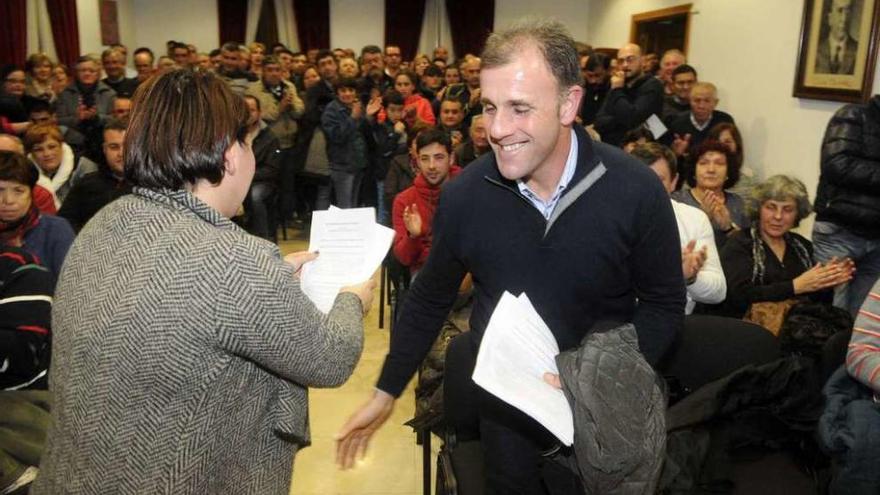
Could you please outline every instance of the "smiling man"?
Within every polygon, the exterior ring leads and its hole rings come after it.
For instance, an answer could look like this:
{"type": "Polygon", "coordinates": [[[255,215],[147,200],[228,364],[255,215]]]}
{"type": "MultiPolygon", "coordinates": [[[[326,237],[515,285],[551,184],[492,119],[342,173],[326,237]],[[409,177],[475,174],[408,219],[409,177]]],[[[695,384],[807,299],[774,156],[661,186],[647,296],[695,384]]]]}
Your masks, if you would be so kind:
{"type": "MultiPolygon", "coordinates": [[[[502,293],[526,293],[552,331],[561,350],[575,349],[598,321],[633,321],[639,335],[639,347],[652,364],[662,356],[682,323],[685,299],[678,232],[669,198],[653,172],[619,150],[590,140],[585,131],[574,124],[583,92],[578,56],[572,38],[558,22],[527,22],[490,36],[483,54],[480,81],[484,119],[493,153],[483,155],[443,189],[433,222],[433,241],[430,255],[410,289],[391,338],[391,346],[372,398],[348,420],[338,435],[337,462],[349,468],[375,431],[391,414],[395,398],[399,396],[434,342],[466,273],[473,273],[475,299],[470,331],[462,337],[472,365],[484,331],[502,293]]],[[[491,493],[542,494],[541,453],[558,446],[552,436],[529,417],[475,387],[467,370],[456,369],[466,380],[446,380],[447,408],[461,418],[461,410],[478,403],[478,410],[467,423],[479,434],[484,454],[486,481],[491,493]]],[[[475,432],[455,424],[459,439],[475,432]]]]}

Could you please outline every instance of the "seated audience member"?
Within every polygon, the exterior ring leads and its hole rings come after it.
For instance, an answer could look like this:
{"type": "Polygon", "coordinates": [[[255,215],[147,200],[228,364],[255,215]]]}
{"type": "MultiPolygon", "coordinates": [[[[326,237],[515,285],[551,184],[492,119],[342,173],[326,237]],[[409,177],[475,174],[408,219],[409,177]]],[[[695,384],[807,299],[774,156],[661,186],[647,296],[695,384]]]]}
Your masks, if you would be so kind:
{"type": "Polygon", "coordinates": [[[420,129],[412,129],[407,134],[407,153],[396,155],[390,160],[388,172],[384,181],[384,194],[386,205],[393,205],[395,197],[401,192],[411,187],[419,169],[416,145],[416,139],[418,135],[430,128],[424,128],[420,129]]]}
{"type": "MultiPolygon", "coordinates": [[[[431,126],[437,124],[431,103],[416,91],[416,84],[418,80],[414,73],[406,71],[401,71],[394,78],[394,89],[403,95],[405,103],[404,112],[404,120],[410,129],[418,122],[431,126]]],[[[380,119],[384,119],[384,116],[380,115],[380,119]]]]}
{"type": "Polygon", "coordinates": [[[42,124],[57,125],[62,134],[65,143],[71,146],[74,152],[79,154],[85,151],[86,139],[84,135],[73,127],[58,125],[57,116],[52,105],[43,101],[36,101],[31,105],[29,113],[29,118],[33,125],[42,124]]]}
{"type": "Polygon", "coordinates": [[[79,232],[94,215],[103,207],[119,197],[130,192],[132,186],[124,179],[123,160],[123,146],[127,122],[113,119],[107,122],[103,132],[102,157],[99,164],[84,164],[87,158],[82,158],[77,170],[88,168],[94,171],[85,174],[76,181],[64,201],[57,215],[67,219],[75,231],[79,232]]]}
{"type": "Polygon", "coordinates": [[[368,163],[366,141],[364,137],[365,128],[364,109],[357,97],[357,82],[353,79],[339,79],[336,85],[337,98],[327,105],[321,117],[321,127],[326,140],[326,147],[335,198],[335,205],[340,208],[352,208],[358,206],[360,186],[368,163]]]}
{"type": "Polygon", "coordinates": [[[697,72],[691,65],[683,64],[674,69],[672,73],[672,80],[673,94],[664,96],[664,100],[663,113],[661,117],[665,120],[677,114],[690,111],[690,93],[693,86],[697,81],[697,72]]]}
{"type": "Polygon", "coordinates": [[[488,132],[485,126],[482,113],[473,117],[468,131],[469,139],[458,145],[455,150],[456,164],[463,168],[465,167],[482,155],[492,150],[491,149],[488,138],[488,132]]]}
{"type": "Polygon", "coordinates": [[[875,469],[880,443],[880,436],[876,434],[880,421],[880,409],[877,405],[880,395],[880,322],[880,279],[877,279],[859,308],[848,347],[845,370],[836,372],[825,386],[826,407],[820,422],[819,431],[825,451],[830,453],[834,467],[828,493],[832,495],[873,494],[880,492],[880,471],[875,469]]]}
{"type": "Polygon", "coordinates": [[[425,54],[417,54],[412,63],[413,68],[413,72],[420,78],[424,75],[424,71],[431,65],[431,59],[425,54]]]}
{"type": "Polygon", "coordinates": [[[739,172],[738,165],[727,147],[716,141],[706,140],[692,153],[694,165],[686,170],[685,179],[692,189],[675,191],[673,198],[686,204],[700,208],[706,213],[712,223],[717,247],[722,249],[728,237],[738,231],[750,227],[750,221],[745,209],[745,203],[741,197],[729,191],[739,180],[739,172]]]}
{"type": "Polygon", "coordinates": [[[403,121],[404,97],[395,90],[388,90],[381,100],[372,100],[367,108],[367,114],[375,147],[375,165],[373,169],[377,192],[377,221],[384,225],[390,225],[390,202],[386,202],[384,181],[389,172],[389,166],[391,161],[396,155],[407,155],[407,131],[403,121]],[[386,112],[386,120],[380,123],[377,117],[379,103],[386,112]]]}
{"type": "Polygon", "coordinates": [[[647,128],[640,126],[625,133],[621,142],[621,147],[625,152],[630,153],[636,146],[654,142],[654,138],[652,133],[647,128]]]}
{"type": "MultiPolygon", "coordinates": [[[[48,190],[36,184],[32,190],[32,200],[40,213],[51,215],[55,215],[57,212],[54,195],[48,190]]],[[[0,151],[9,151],[20,155],[25,156],[24,146],[21,140],[17,136],[6,134],[0,134],[0,151]]]]}
{"type": "Polygon", "coordinates": [[[609,57],[601,53],[596,52],[586,58],[586,62],[581,66],[585,89],[580,115],[582,125],[592,125],[595,121],[596,117],[604,102],[610,89],[609,73],[610,62],[609,57]]]}
{"type": "MultiPolygon", "coordinates": [[[[753,227],[736,232],[721,249],[721,259],[729,289],[727,298],[721,308],[724,315],[741,318],[751,310],[750,320],[759,322],[769,317],[781,324],[786,308],[782,305],[761,308],[752,306],[758,303],[771,302],[775,303],[790,302],[807,298],[832,303],[832,288],[851,279],[854,269],[850,259],[836,260],[823,265],[814,263],[812,243],[791,230],[812,211],[806,189],[799,180],[777,174],[755,188],[749,202],[749,211],[753,227]]],[[[769,329],[778,331],[778,327],[769,329]]]]}
{"type": "Polygon", "coordinates": [[[450,138],[454,150],[458,146],[466,140],[467,132],[464,122],[465,117],[461,101],[454,99],[446,99],[441,102],[439,115],[440,121],[439,129],[446,133],[450,138]]]}
{"type": "Polygon", "coordinates": [[[241,69],[241,52],[237,43],[231,42],[227,42],[222,45],[221,50],[222,61],[221,66],[217,72],[236,94],[240,95],[244,95],[250,84],[259,80],[256,76],[246,71],[241,69]]]}
{"type": "Polygon", "coordinates": [[[26,85],[26,76],[24,71],[15,65],[5,65],[0,70],[0,132],[18,135],[23,134],[31,125],[23,102],[26,85]]]}
{"type": "MultiPolygon", "coordinates": [[[[266,58],[266,48],[264,44],[259,42],[252,42],[247,47],[250,53],[250,71],[258,77],[262,77],[262,72],[265,56],[266,58]]],[[[200,62],[197,63],[201,66],[200,62]]]]}
{"type": "Polygon", "coordinates": [[[261,109],[260,102],[255,96],[245,95],[245,101],[249,114],[247,125],[247,140],[251,145],[255,161],[255,172],[245,205],[247,220],[247,230],[252,234],[270,241],[274,239],[273,225],[270,224],[270,211],[274,211],[275,201],[280,172],[280,145],[278,139],[268,126],[261,118],[261,109]]]}
{"type": "Polygon", "coordinates": [[[454,64],[449,64],[443,71],[443,87],[444,89],[452,85],[461,83],[461,75],[460,70],[458,66],[454,64]]]}
{"type": "Polygon", "coordinates": [[[419,171],[414,180],[413,185],[396,196],[393,203],[392,216],[395,233],[393,252],[398,261],[403,265],[409,267],[411,274],[416,275],[427,259],[432,241],[432,222],[439,199],[442,186],[450,179],[456,176],[460,170],[453,162],[452,147],[449,138],[443,131],[432,129],[420,133],[415,142],[419,171]]]}
{"type": "Polygon", "coordinates": [[[360,69],[356,60],[353,57],[346,56],[338,58],[339,72],[339,76],[343,78],[352,78],[357,79],[360,75],[360,69]]]}
{"type": "Polygon", "coordinates": [[[716,140],[728,147],[731,152],[734,160],[740,166],[740,181],[730,190],[744,198],[750,197],[752,188],[760,181],[760,177],[752,167],[746,165],[744,161],[744,150],[742,137],[736,125],[732,123],[721,123],[711,128],[706,139],[716,140]]]}
{"type": "Polygon", "coordinates": [[[101,81],[114,90],[117,96],[130,98],[134,93],[139,83],[138,79],[126,77],[125,70],[126,69],[122,52],[117,49],[107,49],[102,54],[102,63],[103,69],[107,76],[101,81]]]}
{"type": "MultiPolygon", "coordinates": [[[[687,292],[686,314],[691,314],[696,303],[716,304],[725,300],[727,287],[711,224],[705,213],[700,209],[672,200],[673,210],[675,214],[682,250],[682,266],[687,292]]],[[[674,191],[678,180],[677,161],[673,152],[666,147],[657,143],[639,144],[629,153],[647,164],[658,176],[666,189],[670,194],[674,191]]]]}
{"type": "Polygon", "coordinates": [[[622,139],[626,131],[643,125],[652,115],[661,116],[663,103],[663,84],[652,75],[642,73],[641,48],[634,44],[627,44],[618,51],[617,70],[613,71],[610,80],[610,89],[604,103],[596,117],[594,128],[600,135],[603,142],[620,147],[622,139]]]}
{"type": "Polygon", "coordinates": [[[0,319],[0,390],[45,389],[49,354],[52,298],[54,282],[52,273],[42,265],[34,255],[21,248],[8,245],[0,245],[0,319]]]}
{"type": "Polygon", "coordinates": [[[171,57],[162,55],[158,58],[156,68],[156,72],[163,73],[176,69],[177,65],[171,57]]]}
{"type": "Polygon", "coordinates": [[[65,143],[58,127],[50,124],[39,124],[28,130],[24,137],[24,145],[29,158],[37,168],[39,175],[38,184],[52,193],[55,197],[56,207],[60,207],[71,187],[71,178],[76,166],[77,157],[70,146],[65,143]]]}
{"type": "Polygon", "coordinates": [[[168,48],[168,56],[172,58],[177,68],[189,68],[190,62],[190,51],[188,46],[184,43],[177,41],[172,41],[167,44],[168,48]]]}
{"type": "Polygon", "coordinates": [[[672,75],[675,69],[687,62],[685,55],[679,49],[671,49],[664,52],[660,62],[658,79],[660,79],[664,86],[664,95],[671,95],[675,93],[672,75]]]}
{"type": "Polygon", "coordinates": [[[668,118],[665,123],[668,131],[662,138],[663,142],[672,148],[675,153],[679,156],[687,155],[696,148],[707,138],[710,130],[715,126],[721,123],[734,123],[733,118],[727,113],[716,110],[718,101],[716,88],[712,83],[704,82],[698,82],[692,86],[689,99],[690,111],[676,114],[668,118]]]}
{"type": "Polygon", "coordinates": [[[87,55],[79,58],[76,65],[74,82],[68,86],[60,93],[56,102],[56,109],[59,124],[64,126],[75,127],[87,136],[92,128],[99,127],[112,112],[112,104],[116,94],[114,90],[99,80],[101,68],[100,61],[87,55]]]}
{"type": "Polygon", "coordinates": [[[121,97],[117,96],[114,100],[113,108],[112,113],[113,118],[120,120],[126,120],[129,116],[131,110],[132,100],[127,97],[121,97]]]}
{"type": "Polygon", "coordinates": [[[419,93],[429,101],[433,101],[443,85],[443,71],[435,65],[432,64],[426,68],[420,77],[419,90],[418,88],[419,93]]]}
{"type": "Polygon", "coordinates": [[[133,59],[135,68],[137,73],[137,80],[141,83],[145,81],[155,73],[154,63],[155,59],[154,54],[149,48],[141,47],[135,50],[133,59]]]}
{"type": "Polygon", "coordinates": [[[0,245],[20,247],[35,256],[43,266],[50,270],[56,280],[59,274],[67,252],[74,239],[74,233],[67,221],[57,216],[41,214],[33,201],[32,191],[37,181],[38,173],[22,154],[0,150],[0,245]]]}
{"type": "Polygon", "coordinates": [[[30,98],[36,100],[41,100],[51,104],[55,101],[57,95],[52,88],[53,62],[46,54],[40,53],[36,53],[29,56],[25,64],[26,78],[25,95],[30,98]]]}
{"type": "Polygon", "coordinates": [[[69,68],[65,65],[60,63],[55,65],[52,71],[52,91],[55,93],[56,97],[70,84],[72,79],[69,68]]]}

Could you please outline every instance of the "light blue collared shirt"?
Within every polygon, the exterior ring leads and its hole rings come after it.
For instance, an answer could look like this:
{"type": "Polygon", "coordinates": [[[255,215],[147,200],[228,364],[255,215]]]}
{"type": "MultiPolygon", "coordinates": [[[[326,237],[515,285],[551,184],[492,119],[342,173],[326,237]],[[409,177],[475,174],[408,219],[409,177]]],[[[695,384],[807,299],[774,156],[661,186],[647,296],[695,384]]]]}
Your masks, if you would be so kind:
{"type": "Polygon", "coordinates": [[[578,142],[576,132],[571,128],[571,144],[564,170],[557,187],[554,193],[549,200],[545,201],[538,195],[533,192],[522,180],[517,180],[517,185],[521,194],[533,204],[546,219],[550,218],[563,192],[566,188],[574,175],[576,169],[578,152],[578,142]]]}

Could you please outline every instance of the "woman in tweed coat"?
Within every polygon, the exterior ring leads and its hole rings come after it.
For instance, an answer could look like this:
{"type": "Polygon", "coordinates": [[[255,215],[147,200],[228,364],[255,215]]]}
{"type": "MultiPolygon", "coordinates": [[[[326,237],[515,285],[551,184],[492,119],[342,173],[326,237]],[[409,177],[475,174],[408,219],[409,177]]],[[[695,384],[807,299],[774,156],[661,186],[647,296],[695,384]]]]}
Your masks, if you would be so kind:
{"type": "Polygon", "coordinates": [[[151,79],[138,89],[125,142],[125,173],[135,190],[101,210],[78,236],[64,265],[56,293],[53,315],[54,338],[50,380],[54,422],[32,493],[287,494],[295,451],[309,444],[307,386],[337,387],[351,375],[363,347],[363,313],[371,302],[372,282],[343,289],[328,315],[321,314],[302,292],[295,274],[308,255],[292,255],[282,261],[276,246],[245,233],[229,220],[244,199],[254,173],[254,158],[244,135],[247,114],[244,104],[213,74],[178,70],[151,79]]]}

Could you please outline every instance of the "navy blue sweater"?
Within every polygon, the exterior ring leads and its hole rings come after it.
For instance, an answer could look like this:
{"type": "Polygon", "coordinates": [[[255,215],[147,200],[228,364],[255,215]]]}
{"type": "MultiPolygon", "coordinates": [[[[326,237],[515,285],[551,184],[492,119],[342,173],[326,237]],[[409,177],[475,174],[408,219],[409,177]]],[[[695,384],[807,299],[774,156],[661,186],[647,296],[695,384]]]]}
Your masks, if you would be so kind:
{"type": "Polygon", "coordinates": [[[398,397],[429,350],[455,298],[460,281],[468,271],[474,275],[474,306],[470,322],[472,334],[478,343],[502,292],[526,293],[555,336],[561,351],[576,347],[598,320],[631,321],[636,325],[641,350],[652,363],[657,361],[673,340],[683,321],[685,295],[678,231],[668,195],[653,172],[615,147],[591,142],[582,129],[576,128],[579,150],[576,171],[549,221],[518,192],[515,182],[504,179],[498,171],[493,153],[486,153],[445,186],[434,220],[434,236],[431,254],[405,299],[377,387],[398,397]]]}

